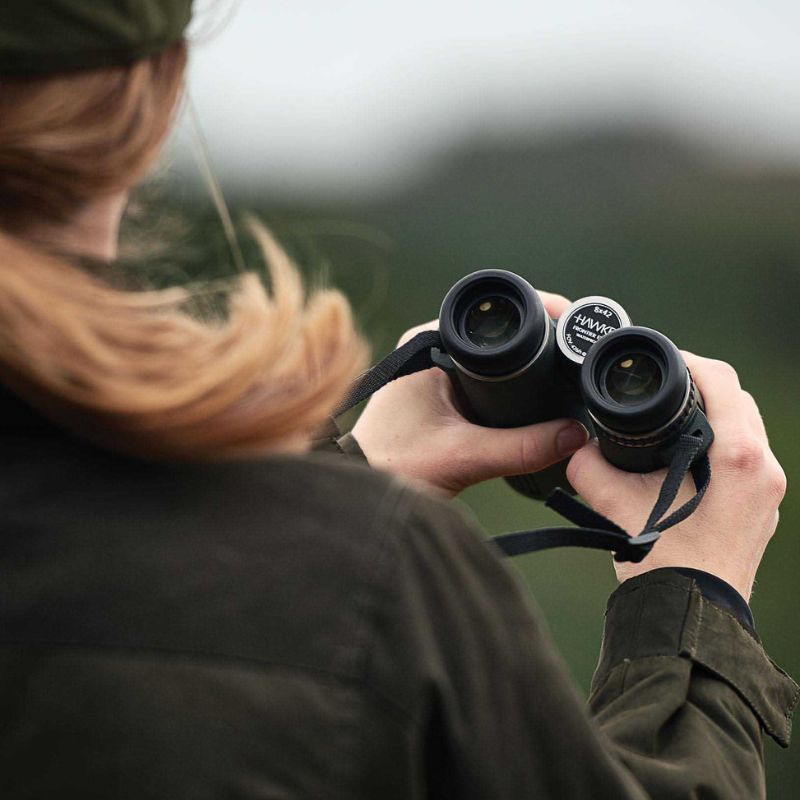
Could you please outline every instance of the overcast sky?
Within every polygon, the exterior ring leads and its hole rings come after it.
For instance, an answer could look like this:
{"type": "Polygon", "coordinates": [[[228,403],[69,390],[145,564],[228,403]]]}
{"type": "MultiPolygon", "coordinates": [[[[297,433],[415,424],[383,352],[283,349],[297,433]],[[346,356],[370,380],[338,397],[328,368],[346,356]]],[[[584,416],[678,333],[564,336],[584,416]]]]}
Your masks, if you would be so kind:
{"type": "MultiPolygon", "coordinates": [[[[191,74],[191,92],[217,168],[226,180],[236,178],[283,187],[373,187],[383,180],[412,176],[453,139],[476,132],[498,137],[505,131],[538,131],[630,120],[653,120],[703,134],[730,155],[800,163],[800,3],[787,1],[699,0],[561,0],[549,3],[518,0],[241,0],[230,21],[212,36],[197,30],[191,74]]],[[[213,14],[201,17],[201,28],[222,17],[235,0],[197,0],[215,6],[213,14]]]]}

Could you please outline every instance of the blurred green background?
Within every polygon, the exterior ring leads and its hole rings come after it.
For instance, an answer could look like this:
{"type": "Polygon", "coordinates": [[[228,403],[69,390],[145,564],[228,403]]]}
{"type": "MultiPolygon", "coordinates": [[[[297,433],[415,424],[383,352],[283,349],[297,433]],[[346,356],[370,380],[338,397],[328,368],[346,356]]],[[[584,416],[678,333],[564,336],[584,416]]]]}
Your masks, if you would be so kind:
{"type": "MultiPolygon", "coordinates": [[[[603,293],[621,301],[636,322],[662,330],[681,347],[732,362],[763,410],[772,444],[790,479],[780,528],[763,561],[752,602],[759,632],[775,661],[800,677],[800,549],[795,538],[800,520],[800,497],[794,484],[800,476],[800,363],[795,346],[800,300],[800,56],[800,6],[787,0],[758,3],[736,0],[612,3],[596,0],[459,2],[450,0],[272,2],[268,0],[198,0],[190,83],[193,104],[173,147],[173,168],[146,190],[128,233],[138,255],[154,246],[152,275],[173,280],[229,274],[232,262],[216,210],[200,180],[205,140],[236,219],[249,209],[269,224],[309,277],[339,286],[348,294],[378,358],[390,350],[406,327],[435,318],[445,291],[462,275],[483,267],[502,267],[522,274],[536,286],[574,297],[603,293]],[[200,170],[187,155],[200,151],[200,170]]],[[[597,658],[605,601],[615,582],[610,559],[600,552],[566,550],[522,557],[513,562],[542,608],[575,680],[586,691],[597,658]]],[[[472,489],[463,496],[490,534],[561,521],[498,481],[472,489]]],[[[769,797],[786,800],[800,795],[800,744],[787,753],[767,741],[769,797]]]]}
{"type": "MultiPolygon", "coordinates": [[[[347,292],[378,357],[389,351],[405,328],[436,316],[443,295],[459,277],[481,267],[502,267],[524,275],[536,286],[574,297],[604,293],[622,303],[636,322],[662,330],[683,348],[732,362],[761,406],[774,448],[789,477],[790,490],[782,509],[780,528],[763,561],[752,602],[759,632],[773,658],[793,675],[800,676],[800,595],[798,591],[800,499],[794,484],[800,476],[800,363],[795,346],[800,298],[800,174],[723,165],[681,139],[648,127],[485,142],[473,139],[448,151],[416,184],[362,201],[278,203],[266,193],[231,191],[228,198],[235,218],[245,210],[256,212],[271,227],[311,279],[334,284],[347,292]]],[[[564,550],[521,557],[514,562],[545,614],[570,670],[585,693],[598,655],[605,600],[616,584],[609,558],[598,552],[564,550]]],[[[152,258],[154,279],[163,280],[165,263],[173,264],[169,279],[230,274],[231,258],[216,209],[206,193],[169,174],[145,192],[144,209],[158,209],[144,224],[152,240],[170,241],[170,249],[152,258]]],[[[490,533],[561,522],[557,517],[496,481],[469,490],[463,497],[490,533]]],[[[800,781],[800,758],[766,743],[770,798],[795,798],[800,781]]],[[[142,244],[140,221],[129,227],[127,239],[142,244]]]]}

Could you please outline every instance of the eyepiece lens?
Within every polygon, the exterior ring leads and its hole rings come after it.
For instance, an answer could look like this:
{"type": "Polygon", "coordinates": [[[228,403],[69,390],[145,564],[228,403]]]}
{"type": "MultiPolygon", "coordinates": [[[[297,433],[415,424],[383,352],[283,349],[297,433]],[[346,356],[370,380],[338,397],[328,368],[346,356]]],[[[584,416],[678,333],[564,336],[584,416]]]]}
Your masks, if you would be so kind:
{"type": "Polygon", "coordinates": [[[621,405],[628,406],[637,405],[653,398],[661,388],[663,381],[663,373],[660,365],[652,356],[642,353],[625,355],[612,361],[603,377],[604,389],[610,398],[621,405]]]}
{"type": "Polygon", "coordinates": [[[478,300],[468,309],[464,323],[464,330],[469,341],[476,346],[483,348],[491,348],[500,346],[511,340],[519,332],[521,325],[521,318],[520,313],[516,305],[508,299],[501,296],[487,296],[478,300]]]}

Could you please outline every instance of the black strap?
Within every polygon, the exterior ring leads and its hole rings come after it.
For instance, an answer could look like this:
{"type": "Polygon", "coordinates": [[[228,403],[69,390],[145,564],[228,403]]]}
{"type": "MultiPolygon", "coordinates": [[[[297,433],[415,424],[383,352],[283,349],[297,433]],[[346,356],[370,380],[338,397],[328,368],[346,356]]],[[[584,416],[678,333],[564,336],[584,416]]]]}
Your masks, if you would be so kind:
{"type": "Polygon", "coordinates": [[[711,477],[710,463],[701,438],[693,435],[682,435],[656,502],[640,534],[633,537],[611,520],[595,511],[560,489],[555,489],[545,504],[580,527],[573,528],[547,528],[503,534],[490,540],[506,555],[510,556],[563,546],[574,546],[613,551],[616,561],[638,563],[648,554],[663,532],[686,518],[696,509],[709,485],[711,477]],[[688,471],[692,474],[696,492],[694,496],[666,518],[662,518],[673,502],[688,471]]]}
{"type": "MultiPolygon", "coordinates": [[[[688,517],[698,506],[710,482],[711,470],[705,443],[700,436],[686,434],[681,436],[655,504],[640,534],[633,537],[615,523],[579,501],[561,489],[555,489],[546,502],[547,506],[578,526],[574,528],[553,527],[504,534],[490,539],[507,557],[561,546],[574,546],[612,551],[616,561],[640,562],[650,551],[663,532],[688,517]],[[674,501],[687,472],[691,473],[696,489],[695,495],[669,516],[663,518],[674,501]]],[[[435,363],[433,351],[442,348],[439,332],[428,330],[418,334],[359,377],[333,415],[338,416],[358,404],[395,379],[433,367],[435,363]]]]}
{"type": "Polygon", "coordinates": [[[377,364],[358,377],[344,399],[334,411],[333,416],[337,417],[354,407],[390,382],[401,377],[434,367],[431,352],[432,348],[440,349],[442,345],[439,332],[435,330],[426,330],[416,335],[410,340],[389,354],[377,364]]]}

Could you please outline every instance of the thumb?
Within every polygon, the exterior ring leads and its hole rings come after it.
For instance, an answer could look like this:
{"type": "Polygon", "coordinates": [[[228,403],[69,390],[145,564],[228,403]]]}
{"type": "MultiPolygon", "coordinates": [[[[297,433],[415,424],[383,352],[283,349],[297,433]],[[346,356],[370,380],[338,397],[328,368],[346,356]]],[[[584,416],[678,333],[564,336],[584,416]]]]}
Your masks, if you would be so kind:
{"type": "Polygon", "coordinates": [[[465,443],[474,455],[474,468],[471,477],[474,483],[498,477],[524,474],[539,471],[568,457],[586,443],[588,436],[586,429],[577,421],[566,419],[560,419],[517,428],[489,428],[473,425],[465,443]]]}

